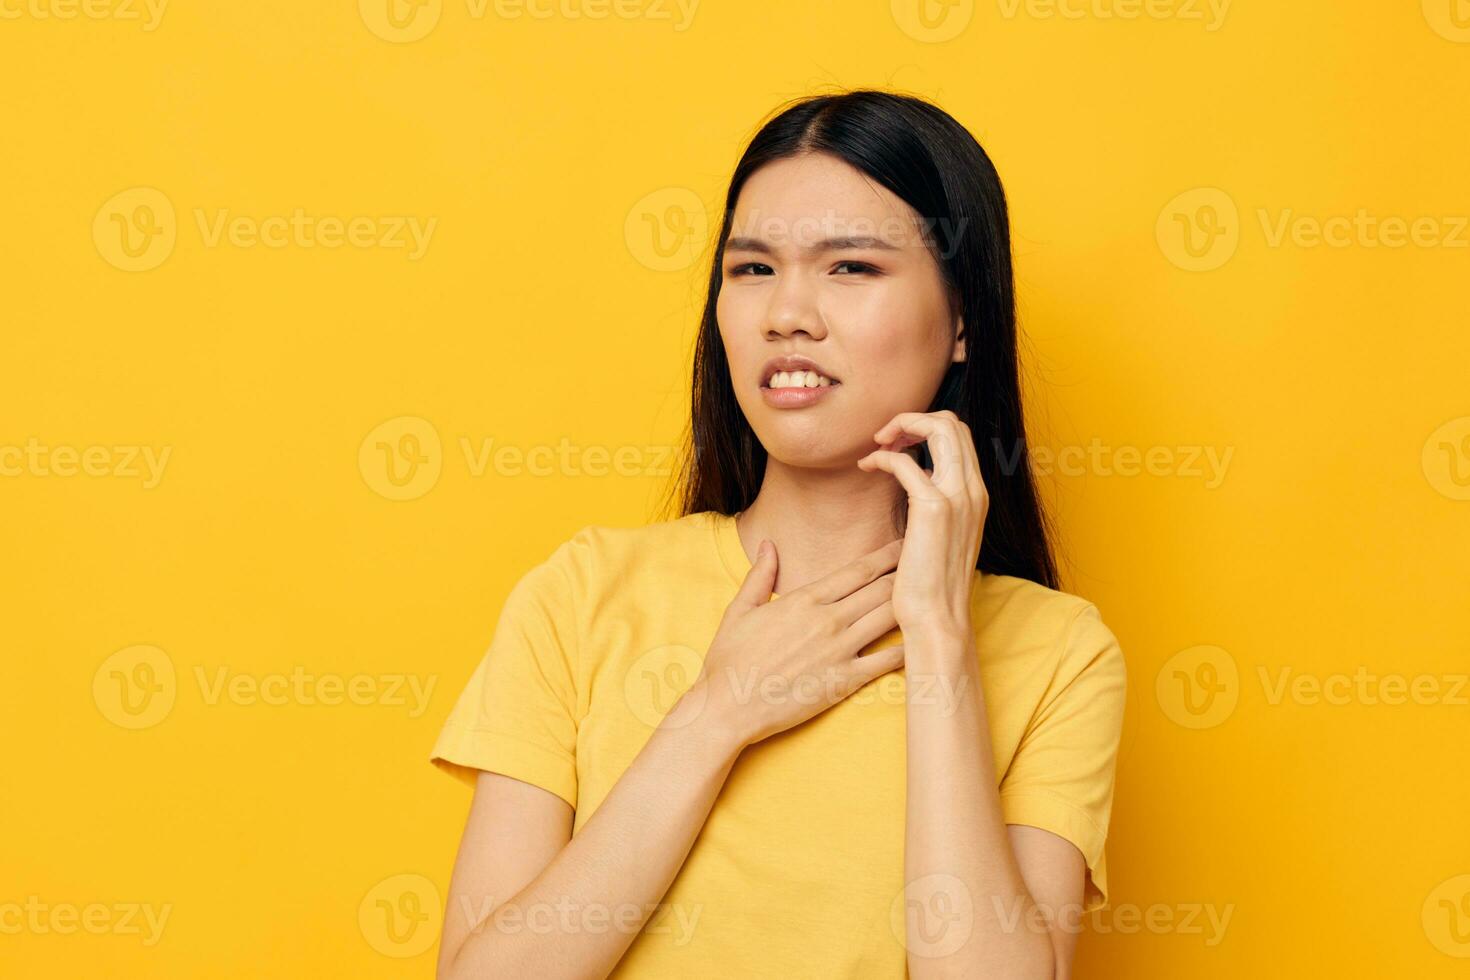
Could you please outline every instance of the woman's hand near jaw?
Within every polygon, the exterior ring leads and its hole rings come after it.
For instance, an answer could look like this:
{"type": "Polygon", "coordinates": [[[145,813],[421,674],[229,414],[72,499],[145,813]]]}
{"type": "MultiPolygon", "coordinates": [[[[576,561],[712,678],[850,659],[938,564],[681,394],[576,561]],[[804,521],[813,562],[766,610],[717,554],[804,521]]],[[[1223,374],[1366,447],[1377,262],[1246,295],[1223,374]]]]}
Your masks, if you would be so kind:
{"type": "Polygon", "coordinates": [[[858,461],[858,467],[869,472],[884,471],[894,475],[908,495],[908,516],[892,599],[896,617],[904,633],[941,632],[954,638],[970,635],[970,600],[989,502],[970,428],[950,410],[929,413],[899,413],[873,436],[882,446],[858,461]],[[935,465],[933,471],[924,469],[903,450],[925,442],[935,465]]]}

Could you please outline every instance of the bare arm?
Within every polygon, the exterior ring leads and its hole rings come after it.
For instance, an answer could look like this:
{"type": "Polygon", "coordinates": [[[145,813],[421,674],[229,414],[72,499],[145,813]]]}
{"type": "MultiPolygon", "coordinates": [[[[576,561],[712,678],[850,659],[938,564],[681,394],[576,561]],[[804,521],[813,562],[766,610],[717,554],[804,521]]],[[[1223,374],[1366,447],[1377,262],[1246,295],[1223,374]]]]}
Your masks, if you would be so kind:
{"type": "Polygon", "coordinates": [[[450,889],[440,956],[440,978],[539,977],[604,977],[622,956],[674,879],[743,745],[715,712],[704,712],[681,726],[689,707],[699,701],[686,695],[658,728],[582,831],[571,837],[573,809],[556,795],[506,776],[481,774],[450,889]]]}
{"type": "Polygon", "coordinates": [[[1070,974],[1076,932],[1060,923],[1069,907],[1079,910],[1086,866],[1077,848],[1049,831],[1005,824],[976,649],[970,598],[989,498],[981,473],[972,433],[953,411],[899,414],[873,436],[884,447],[859,460],[859,468],[891,472],[908,493],[909,511],[893,600],[905,636],[909,698],[906,709],[907,773],[905,848],[905,936],[909,974],[917,980],[954,977],[988,977],[1021,980],[1065,980],[1070,974]],[[923,469],[904,450],[925,441],[936,464],[933,471],[923,469]],[[934,681],[955,696],[938,701],[924,695],[934,681]]]}
{"type": "Polygon", "coordinates": [[[1053,923],[1052,912],[1080,906],[1085,866],[1077,847],[1047,831],[1004,824],[985,703],[970,630],[962,629],[906,636],[909,677],[935,675],[956,694],[951,710],[937,700],[912,698],[907,708],[908,782],[905,860],[906,900],[917,913],[908,917],[907,942],[910,975],[917,980],[945,977],[982,977],[1063,980],[1070,976],[1076,933],[1053,923]],[[929,922],[931,910],[940,916],[929,922]]]}
{"type": "Polygon", "coordinates": [[[774,547],[761,553],[723,619],[699,677],[664,719],[587,823],[572,837],[573,808],[544,789],[489,772],[480,776],[450,888],[439,961],[440,980],[534,976],[548,978],[602,978],[614,968],[674,880],[740,752],[747,745],[804,721],[902,663],[902,650],[890,647],[858,658],[857,652],[896,626],[888,596],[901,542],[895,541],[816,582],[770,602],[777,566],[774,547]],[[790,679],[817,673],[834,699],[823,704],[808,698],[767,698],[741,705],[734,695],[751,671],[786,678],[777,690],[801,690],[790,679]]]}

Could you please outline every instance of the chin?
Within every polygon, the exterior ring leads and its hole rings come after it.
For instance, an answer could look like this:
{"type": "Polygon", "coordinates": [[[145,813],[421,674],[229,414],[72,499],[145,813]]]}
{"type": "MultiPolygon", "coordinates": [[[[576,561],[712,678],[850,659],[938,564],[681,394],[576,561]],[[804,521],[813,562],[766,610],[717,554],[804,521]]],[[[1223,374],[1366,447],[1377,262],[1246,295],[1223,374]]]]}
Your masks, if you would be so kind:
{"type": "Polygon", "coordinates": [[[771,459],[795,468],[830,469],[855,466],[856,461],[872,449],[857,444],[850,436],[838,437],[834,433],[813,429],[798,430],[797,426],[789,425],[771,426],[755,433],[771,459]],[[773,428],[782,428],[779,432],[769,431],[773,428]]]}

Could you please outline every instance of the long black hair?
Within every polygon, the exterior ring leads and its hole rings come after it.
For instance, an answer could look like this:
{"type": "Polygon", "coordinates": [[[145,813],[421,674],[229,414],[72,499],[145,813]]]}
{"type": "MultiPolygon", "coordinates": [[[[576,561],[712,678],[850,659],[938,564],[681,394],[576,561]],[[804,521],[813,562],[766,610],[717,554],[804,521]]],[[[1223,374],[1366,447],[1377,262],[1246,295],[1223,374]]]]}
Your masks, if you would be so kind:
{"type": "MultiPolygon", "coordinates": [[[[723,220],[712,258],[706,302],[694,353],[690,423],[675,491],[681,516],[708,510],[731,516],[751,505],[761,485],[767,455],[738,404],[715,310],[721,286],[724,247],[740,191],[753,172],[776,160],[814,152],[830,154],[872,178],[910,205],[933,234],[925,238],[941,269],[954,309],[963,316],[965,361],[950,364],[928,412],[951,410],[970,427],[990,501],[977,568],[987,573],[1013,575],[1057,589],[1058,577],[1050,543],[1047,519],[1032,479],[1024,427],[1008,212],[1003,187],[992,162],[972,134],[941,108],[915,97],[872,89],[806,98],[780,109],[753,137],[734,170],[725,199],[723,220]]],[[[933,468],[926,446],[918,446],[920,466],[933,468]]],[[[901,529],[906,498],[895,517],[901,529]]]]}

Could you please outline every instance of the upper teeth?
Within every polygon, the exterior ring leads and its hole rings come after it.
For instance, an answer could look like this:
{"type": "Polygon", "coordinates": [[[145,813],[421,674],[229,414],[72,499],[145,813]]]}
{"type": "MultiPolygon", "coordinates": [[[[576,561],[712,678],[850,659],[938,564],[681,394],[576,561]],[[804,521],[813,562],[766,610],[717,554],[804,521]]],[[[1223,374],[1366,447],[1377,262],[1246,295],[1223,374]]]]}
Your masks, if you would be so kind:
{"type": "Polygon", "coordinates": [[[778,371],[767,384],[771,389],[782,388],[821,387],[829,386],[833,383],[829,378],[812,371],[795,371],[791,372],[778,371]]]}

